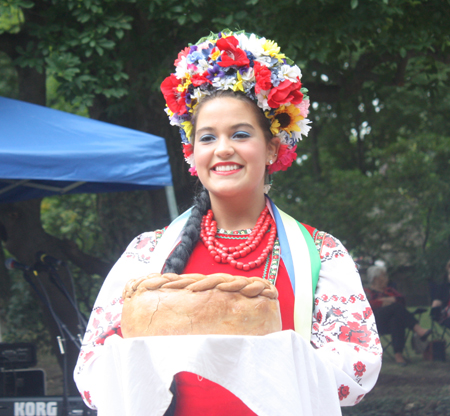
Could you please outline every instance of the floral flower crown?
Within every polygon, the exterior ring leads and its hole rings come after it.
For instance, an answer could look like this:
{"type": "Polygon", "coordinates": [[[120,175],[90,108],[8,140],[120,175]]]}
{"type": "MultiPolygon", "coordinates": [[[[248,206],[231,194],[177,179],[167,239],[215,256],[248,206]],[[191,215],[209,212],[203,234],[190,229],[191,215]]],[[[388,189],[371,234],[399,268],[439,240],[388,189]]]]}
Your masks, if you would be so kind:
{"type": "Polygon", "coordinates": [[[301,87],[301,69],[282,53],[278,45],[273,41],[240,31],[234,33],[228,29],[217,34],[213,33],[181,51],[174,63],[176,68],[175,73],[166,78],[160,86],[167,104],[165,110],[169,117],[171,124],[179,127],[186,161],[191,165],[190,172],[196,176],[191,139],[193,127],[191,121],[196,107],[202,99],[217,90],[230,90],[243,93],[257,104],[270,122],[270,129],[273,135],[281,138],[281,143],[276,161],[268,167],[269,175],[279,170],[286,170],[296,158],[296,142],[301,139],[302,135],[307,136],[310,129],[308,116],[309,100],[306,94],[308,89],[301,87]]]}

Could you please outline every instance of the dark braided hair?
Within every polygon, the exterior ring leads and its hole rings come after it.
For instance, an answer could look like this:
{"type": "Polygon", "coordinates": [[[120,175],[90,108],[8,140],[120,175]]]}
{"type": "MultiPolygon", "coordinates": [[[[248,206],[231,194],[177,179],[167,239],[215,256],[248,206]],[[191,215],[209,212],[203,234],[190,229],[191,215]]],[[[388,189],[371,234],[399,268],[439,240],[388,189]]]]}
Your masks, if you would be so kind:
{"type": "Polygon", "coordinates": [[[209,194],[207,190],[204,187],[201,192],[195,198],[191,214],[183,229],[180,243],[173,251],[167,259],[164,269],[164,273],[171,273],[182,274],[185,267],[193,251],[195,246],[199,239],[201,220],[211,206],[209,194]]]}

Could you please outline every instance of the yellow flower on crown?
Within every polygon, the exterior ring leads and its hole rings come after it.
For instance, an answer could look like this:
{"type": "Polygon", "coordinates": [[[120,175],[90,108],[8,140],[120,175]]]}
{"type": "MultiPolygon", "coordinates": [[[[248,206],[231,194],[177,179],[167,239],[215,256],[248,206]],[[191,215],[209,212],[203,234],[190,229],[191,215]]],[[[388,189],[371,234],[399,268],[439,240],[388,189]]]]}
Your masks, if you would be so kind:
{"type": "Polygon", "coordinates": [[[275,136],[279,133],[280,122],[275,118],[272,118],[272,120],[270,128],[271,133],[275,136]]]}
{"type": "Polygon", "coordinates": [[[239,71],[237,73],[237,81],[234,85],[232,89],[234,90],[232,91],[240,91],[244,92],[243,80],[241,75],[239,71]]]}
{"type": "Polygon", "coordinates": [[[293,131],[301,131],[301,130],[297,123],[305,118],[300,115],[300,109],[291,103],[289,106],[283,105],[278,108],[273,115],[268,116],[272,122],[271,131],[273,127],[285,131],[290,134],[293,131]]]}
{"type": "Polygon", "coordinates": [[[211,56],[211,59],[214,61],[216,61],[221,54],[221,51],[220,50],[216,50],[211,56]]]}
{"type": "Polygon", "coordinates": [[[276,42],[269,40],[266,39],[262,46],[265,51],[269,56],[277,58],[280,62],[283,58],[287,57],[282,53],[278,53],[280,52],[280,48],[276,42]]]}
{"type": "Polygon", "coordinates": [[[186,135],[189,140],[190,141],[191,141],[191,137],[193,128],[191,121],[185,121],[181,123],[181,125],[186,135]]]}
{"type": "Polygon", "coordinates": [[[183,84],[180,83],[177,89],[178,89],[179,93],[180,92],[186,91],[190,84],[192,84],[192,82],[189,74],[186,74],[186,77],[183,84]]]}

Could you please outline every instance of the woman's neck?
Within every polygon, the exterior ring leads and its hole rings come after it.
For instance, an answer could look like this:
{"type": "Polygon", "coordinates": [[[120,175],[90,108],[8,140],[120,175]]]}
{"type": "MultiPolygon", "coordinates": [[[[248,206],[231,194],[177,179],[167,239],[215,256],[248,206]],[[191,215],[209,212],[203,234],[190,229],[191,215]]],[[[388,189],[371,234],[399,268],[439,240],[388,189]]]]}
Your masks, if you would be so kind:
{"type": "Polygon", "coordinates": [[[225,198],[217,198],[211,195],[211,208],[213,212],[215,221],[217,222],[217,227],[227,230],[236,230],[253,228],[257,221],[266,204],[266,200],[263,193],[257,201],[253,198],[249,198],[244,200],[236,201],[225,198]]]}

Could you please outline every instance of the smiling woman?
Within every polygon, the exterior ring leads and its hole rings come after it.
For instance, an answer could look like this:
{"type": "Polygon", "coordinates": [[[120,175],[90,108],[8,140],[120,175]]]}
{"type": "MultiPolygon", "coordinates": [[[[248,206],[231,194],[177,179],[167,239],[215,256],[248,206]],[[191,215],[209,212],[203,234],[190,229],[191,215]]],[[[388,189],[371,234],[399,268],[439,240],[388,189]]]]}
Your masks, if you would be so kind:
{"type": "MultiPolygon", "coordinates": [[[[192,208],[177,219],[167,229],[142,234],[133,241],[107,278],[94,307],[75,374],[78,386],[88,404],[106,413],[107,387],[97,382],[116,360],[104,343],[114,335],[129,334],[147,336],[154,321],[165,311],[187,322],[183,334],[204,334],[206,343],[215,342],[217,334],[236,334],[235,338],[220,338],[215,347],[196,346],[190,356],[189,349],[199,339],[189,335],[168,338],[160,352],[142,353],[135,362],[167,363],[157,368],[149,363],[153,381],[130,372],[133,388],[124,381],[121,397],[129,404],[141,400],[140,389],[148,389],[150,402],[159,409],[153,413],[144,404],[145,414],[164,414],[172,398],[163,380],[172,380],[173,399],[166,415],[191,416],[202,414],[227,415],[278,415],[281,407],[284,414],[339,415],[340,407],[357,404],[375,384],[381,364],[381,348],[371,308],[365,296],[355,264],[339,240],[310,226],[298,222],[277,208],[267,196],[271,173],[289,168],[295,159],[296,142],[309,131],[307,90],[301,85],[301,70],[282,53],[275,42],[250,34],[225,31],[203,39],[182,51],[175,62],[176,70],[161,85],[170,122],[180,128],[184,154],[193,175],[197,175],[203,187],[192,208]],[[245,290],[260,305],[259,295],[266,287],[277,294],[281,319],[281,331],[254,339],[244,335],[251,323],[222,291],[245,290]],[[173,290],[180,301],[169,301],[170,307],[162,306],[173,290]],[[155,305],[149,313],[145,299],[147,294],[155,305]],[[170,354],[177,357],[175,367],[166,360],[170,354]],[[236,332],[222,331],[222,326],[236,328],[236,332]],[[224,310],[232,312],[224,318],[217,319],[224,310]],[[206,289],[196,296],[198,286],[206,289]],[[197,322],[198,313],[205,323],[197,322]],[[141,300],[133,304],[133,296],[141,300]]],[[[169,319],[157,325],[164,334],[178,334],[175,323],[169,319]]],[[[268,318],[255,306],[251,318],[265,322],[268,318]]],[[[151,337],[150,347],[164,341],[151,337]]],[[[130,337],[124,345],[137,345],[130,337]]]]}
{"type": "MultiPolygon", "coordinates": [[[[238,229],[252,228],[265,205],[264,192],[264,179],[267,165],[274,160],[279,144],[279,138],[272,138],[268,142],[255,114],[257,108],[245,101],[229,97],[221,97],[210,101],[202,106],[194,126],[195,132],[194,159],[200,181],[209,192],[213,212],[217,212],[216,205],[225,204],[225,212],[233,212],[233,207],[237,207],[248,215],[230,216],[236,220],[234,227],[238,229]]],[[[228,228],[226,223],[216,215],[216,220],[221,228],[228,228]]]]}

